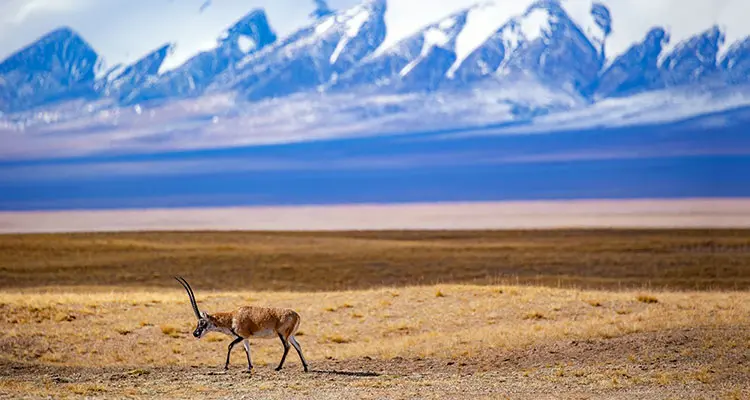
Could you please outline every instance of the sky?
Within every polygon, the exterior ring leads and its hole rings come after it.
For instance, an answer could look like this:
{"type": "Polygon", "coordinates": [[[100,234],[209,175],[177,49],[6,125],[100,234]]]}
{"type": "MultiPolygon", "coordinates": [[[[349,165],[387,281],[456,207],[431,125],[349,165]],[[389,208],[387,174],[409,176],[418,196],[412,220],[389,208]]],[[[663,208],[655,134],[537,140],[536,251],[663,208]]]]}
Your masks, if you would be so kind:
{"type": "MultiPolygon", "coordinates": [[[[309,16],[316,6],[313,0],[1,0],[0,5],[0,60],[51,30],[63,25],[70,26],[81,34],[105,60],[105,66],[132,62],[168,42],[177,44],[175,51],[166,61],[163,70],[175,67],[200,50],[210,48],[223,30],[252,9],[264,7],[274,30],[282,37],[311,21],[309,16]]],[[[716,23],[727,29],[727,46],[737,39],[750,35],[750,26],[745,20],[750,14],[750,0],[601,0],[611,9],[614,20],[614,32],[608,40],[608,52],[613,55],[622,53],[633,43],[642,39],[652,26],[665,25],[673,37],[672,45],[716,23]]],[[[473,0],[389,0],[386,18],[388,33],[384,46],[391,44],[422,27],[461,9],[485,1],[473,0]]],[[[469,43],[477,43],[508,18],[522,11],[532,0],[495,0],[496,6],[474,16],[477,23],[473,39],[460,38],[469,43]]],[[[564,0],[570,13],[578,20],[590,19],[588,12],[592,0],[564,0]]],[[[334,9],[344,9],[358,4],[360,0],[328,0],[329,6],[334,9]]]]}

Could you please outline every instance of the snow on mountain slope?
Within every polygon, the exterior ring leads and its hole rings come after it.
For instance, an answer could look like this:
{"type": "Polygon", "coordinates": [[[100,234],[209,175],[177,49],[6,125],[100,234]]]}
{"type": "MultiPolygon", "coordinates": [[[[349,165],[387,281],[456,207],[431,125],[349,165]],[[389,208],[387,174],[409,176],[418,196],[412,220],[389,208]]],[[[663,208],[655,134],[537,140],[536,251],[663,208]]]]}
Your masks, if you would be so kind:
{"type": "MultiPolygon", "coordinates": [[[[750,35],[750,25],[746,23],[750,10],[750,4],[745,0],[625,0],[601,0],[598,2],[608,8],[612,17],[612,31],[607,40],[608,62],[612,62],[634,45],[642,41],[652,29],[660,27],[666,31],[671,39],[664,47],[664,54],[660,59],[660,63],[666,55],[670,53],[675,46],[716,25],[726,33],[726,42],[719,51],[721,57],[726,51],[728,46],[750,35]]],[[[589,3],[588,8],[590,9],[590,0],[567,0],[570,4],[589,3]]],[[[569,6],[565,7],[573,15],[569,6]]],[[[582,4],[576,7],[584,8],[582,4]]]]}
{"type": "MultiPolygon", "coordinates": [[[[538,112],[539,103],[546,109],[569,109],[581,104],[569,97],[540,86],[531,87],[522,81],[511,85],[496,82],[478,86],[469,91],[362,95],[348,92],[327,94],[312,92],[294,94],[282,100],[266,99],[249,103],[223,95],[209,95],[159,104],[147,108],[131,107],[112,110],[104,109],[55,124],[38,124],[26,126],[22,134],[4,136],[12,139],[0,146],[0,159],[34,158],[49,155],[69,157],[109,152],[135,153],[288,143],[330,139],[403,134],[521,121],[538,112]]],[[[0,124],[0,137],[7,133],[0,124]]]]}
{"type": "Polygon", "coordinates": [[[708,77],[715,76],[719,68],[717,57],[719,50],[725,39],[724,33],[720,31],[718,27],[714,27],[679,44],[669,53],[664,57],[661,67],[664,83],[669,86],[683,85],[701,81],[708,77]]]}
{"type": "Polygon", "coordinates": [[[597,84],[596,97],[602,98],[627,95],[639,92],[663,87],[662,75],[658,65],[658,59],[668,38],[667,33],[661,28],[653,28],[642,41],[633,46],[625,53],[618,57],[602,72],[597,84]]]}
{"type": "Polygon", "coordinates": [[[750,111],[750,95],[740,91],[719,96],[668,91],[655,91],[624,98],[606,99],[588,107],[561,97],[559,92],[517,81],[517,85],[480,85],[472,91],[361,95],[357,93],[299,93],[282,100],[268,99],[249,104],[237,103],[225,95],[212,95],[166,103],[139,113],[137,109],[101,110],[79,119],[56,124],[40,124],[26,128],[22,134],[5,130],[0,123],[0,134],[7,139],[0,148],[0,159],[28,159],[53,155],[66,157],[106,153],[133,153],[222,148],[373,136],[421,133],[415,140],[484,135],[525,134],[649,124],[681,123],[699,127],[709,123],[718,126],[726,122],[721,117],[691,121],[697,115],[743,108],[750,111]],[[532,119],[522,113],[525,104],[536,105],[541,98],[549,108],[566,111],[543,113],[532,119]],[[509,102],[508,98],[516,99],[517,103],[509,102]]]}
{"type": "MultiPolygon", "coordinates": [[[[456,82],[468,82],[497,74],[504,76],[519,75],[529,76],[554,87],[581,93],[586,93],[596,78],[604,60],[603,44],[609,25],[606,18],[600,18],[602,27],[597,26],[600,32],[598,36],[594,34],[596,29],[592,28],[588,29],[590,37],[600,38],[593,43],[580,27],[569,15],[559,2],[552,0],[541,0],[535,2],[523,13],[510,19],[470,54],[449,74],[456,82]]],[[[602,10],[598,10],[598,14],[604,14],[602,10]]]]}
{"type": "Polygon", "coordinates": [[[368,0],[353,8],[330,15],[319,20],[313,25],[304,28],[294,33],[285,39],[267,48],[246,57],[238,64],[236,70],[228,71],[217,78],[211,87],[211,91],[236,90],[249,99],[259,99],[269,97],[288,95],[300,91],[310,90],[328,81],[333,77],[347,70],[379,46],[385,36],[385,28],[383,17],[386,7],[386,0],[368,0]]]}
{"type": "Polygon", "coordinates": [[[504,75],[519,74],[531,75],[545,83],[568,91],[573,90],[577,93],[587,94],[604,62],[601,49],[597,49],[559,3],[553,0],[542,0],[535,3],[525,14],[520,24],[525,40],[521,40],[516,50],[511,52],[499,72],[504,75]]]}
{"type": "Polygon", "coordinates": [[[729,48],[721,62],[721,68],[725,71],[727,79],[729,83],[745,83],[750,81],[750,37],[742,41],[736,43],[729,48]]]}
{"type": "Polygon", "coordinates": [[[567,15],[578,25],[583,33],[595,48],[602,58],[606,59],[606,42],[612,31],[613,18],[609,8],[604,4],[600,2],[594,1],[590,5],[580,1],[569,1],[565,3],[562,3],[567,15]]]}
{"type": "Polygon", "coordinates": [[[347,89],[364,85],[374,85],[380,87],[389,87],[404,90],[434,89],[443,81],[445,74],[456,59],[455,46],[457,35],[465,27],[468,10],[463,10],[426,27],[412,35],[403,39],[386,50],[379,52],[374,52],[353,68],[340,76],[335,77],[330,87],[336,90],[347,89]]]}
{"type": "Polygon", "coordinates": [[[47,34],[35,42],[17,52],[0,63],[0,111],[7,111],[39,106],[49,102],[94,95],[94,78],[101,59],[86,41],[70,28],[61,28],[47,34]]]}
{"type": "MultiPolygon", "coordinates": [[[[746,23],[750,10],[750,4],[744,0],[560,0],[560,4],[575,23],[579,25],[586,36],[594,42],[601,37],[600,23],[607,19],[601,11],[608,9],[610,15],[609,34],[606,42],[608,62],[623,54],[632,46],[642,41],[649,31],[656,27],[663,27],[673,39],[664,49],[668,52],[677,44],[717,24],[727,33],[727,45],[750,36],[750,25],[746,23]],[[597,9],[598,16],[592,14],[592,9],[597,9]]],[[[378,52],[382,51],[430,24],[457,10],[477,6],[475,11],[469,13],[466,29],[457,39],[457,57],[460,62],[513,17],[522,14],[535,0],[493,0],[481,2],[474,0],[455,0],[448,2],[437,2],[430,0],[390,0],[384,20],[389,28],[387,37],[378,52]]],[[[728,48],[726,44],[719,53],[723,55],[728,48]]]]}
{"type": "Polygon", "coordinates": [[[174,47],[172,44],[167,44],[154,51],[135,63],[117,72],[113,71],[107,75],[104,79],[97,83],[97,89],[108,97],[112,96],[117,97],[121,101],[128,102],[128,97],[134,94],[140,87],[158,79],[158,72],[162,64],[174,47]]]}
{"type": "MultiPolygon", "coordinates": [[[[443,20],[427,26],[385,49],[380,48],[351,71],[335,80],[331,86],[338,89],[371,84],[381,87],[389,86],[401,89],[433,89],[442,84],[446,77],[465,83],[492,75],[502,66],[506,75],[513,72],[529,73],[536,78],[578,91],[588,88],[596,77],[604,56],[604,42],[611,23],[610,12],[604,7],[595,4],[589,12],[587,35],[575,24],[558,1],[544,0],[534,2],[517,16],[511,16],[510,10],[497,4],[482,4],[459,12],[443,20]],[[508,21],[497,29],[494,25],[499,17],[510,17],[508,21]],[[485,37],[487,29],[496,29],[489,37],[485,37]],[[465,54],[470,48],[472,53],[465,54]]],[[[515,2],[516,6],[525,2],[515,2]]]]}
{"type": "Polygon", "coordinates": [[[542,10],[532,11],[522,18],[513,17],[476,48],[461,61],[454,64],[448,73],[449,77],[461,82],[467,82],[495,74],[498,70],[518,47],[540,37],[546,24],[548,29],[549,16],[542,10]]]}
{"type": "MultiPolygon", "coordinates": [[[[26,127],[86,117],[107,107],[128,116],[134,109],[165,113],[171,101],[194,105],[186,100],[203,96],[236,99],[236,106],[226,106],[247,125],[249,116],[263,118],[252,109],[260,102],[281,107],[302,95],[317,99],[370,96],[381,100],[395,94],[430,100],[430,105],[465,123],[453,113],[456,101],[477,102],[478,113],[503,110],[496,118],[516,121],[575,110],[615,97],[624,101],[629,96],[657,90],[700,91],[747,83],[750,66],[749,38],[741,36],[748,28],[726,10],[738,12],[749,5],[737,0],[717,0],[711,12],[687,15],[707,8],[693,0],[502,0],[459,8],[465,1],[435,2],[424,0],[366,0],[352,8],[322,15],[310,25],[278,39],[263,10],[254,10],[227,29],[212,48],[197,55],[181,65],[164,72],[174,47],[166,44],[135,63],[108,70],[101,78],[92,77],[101,58],[80,38],[72,40],[74,51],[65,46],[65,67],[53,62],[37,68],[29,54],[13,56],[12,73],[0,70],[0,110],[25,110],[45,103],[44,113],[15,113],[7,119],[26,127]],[[72,112],[53,101],[81,98],[97,98],[72,112]],[[490,107],[477,93],[492,99],[490,107]]],[[[419,114],[410,119],[402,113],[412,112],[435,117],[433,112],[400,101],[379,101],[373,113],[380,115],[378,122],[389,121],[384,115],[390,113],[400,121],[421,121],[419,114]]],[[[347,112],[327,102],[325,112],[347,112]]],[[[226,121],[222,115],[202,115],[198,118],[226,121]]],[[[29,46],[56,54],[41,42],[29,46]]],[[[370,115],[369,111],[359,108],[353,115],[370,115]]],[[[315,121],[338,118],[318,114],[315,121]]],[[[187,110],[184,118],[195,117],[187,110]]],[[[184,128],[191,124],[174,123],[184,128]]],[[[471,103],[460,109],[471,109],[471,103]]]]}
{"type": "Polygon", "coordinates": [[[418,73],[428,69],[432,69],[434,73],[440,76],[448,69],[442,66],[436,64],[445,64],[439,61],[443,58],[453,58],[449,61],[448,68],[455,60],[455,53],[454,51],[456,34],[461,31],[466,21],[467,12],[462,12],[454,16],[427,28],[422,34],[422,48],[419,55],[402,69],[399,73],[400,78],[411,78],[416,76],[418,81],[423,74],[418,73]],[[433,60],[437,57],[438,61],[433,60]]]}
{"type": "MultiPolygon", "coordinates": [[[[457,60],[448,73],[452,77],[455,72],[467,58],[482,46],[487,46],[487,41],[504,29],[508,30],[508,25],[517,25],[510,22],[517,21],[520,16],[536,3],[531,0],[520,1],[500,1],[483,3],[472,8],[469,12],[467,26],[459,35],[457,42],[457,60]]],[[[599,51],[603,52],[605,38],[611,31],[611,17],[607,8],[598,3],[586,0],[568,0],[559,3],[562,8],[576,24],[580,26],[586,36],[599,51]]],[[[527,24],[533,26],[533,17],[527,24]]],[[[534,36],[534,32],[530,31],[528,36],[534,36]]],[[[484,51],[490,50],[485,47],[484,51]]],[[[538,12],[536,16],[541,16],[538,12]]]]}
{"type": "Polygon", "coordinates": [[[128,104],[163,98],[193,96],[202,93],[214,80],[217,75],[228,70],[233,70],[236,64],[249,54],[259,51],[276,42],[277,36],[271,28],[264,10],[253,10],[230,27],[218,38],[215,48],[202,52],[188,60],[185,64],[162,75],[155,79],[144,80],[142,87],[134,87],[124,100],[128,104]]]}
{"type": "MultiPolygon", "coordinates": [[[[665,130],[679,126],[717,127],[730,126],[738,123],[720,115],[738,111],[747,116],[750,111],[750,92],[742,89],[730,88],[714,93],[707,92],[697,93],[691,90],[676,88],[669,90],[656,90],[625,97],[606,99],[596,103],[592,106],[569,110],[569,112],[544,115],[527,125],[505,129],[503,133],[522,133],[545,132],[565,130],[588,129],[592,127],[618,127],[648,125],[663,125],[665,130]],[[711,114],[720,114],[713,117],[697,118],[711,114]]],[[[746,125],[747,121],[744,117],[738,126],[746,125]]]]}
{"type": "Polygon", "coordinates": [[[457,59],[448,72],[448,76],[452,77],[456,70],[464,61],[468,56],[484,43],[504,25],[512,18],[521,14],[530,6],[531,1],[501,1],[497,2],[486,2],[475,6],[470,9],[467,18],[466,27],[459,34],[456,41],[456,53],[457,59]]]}

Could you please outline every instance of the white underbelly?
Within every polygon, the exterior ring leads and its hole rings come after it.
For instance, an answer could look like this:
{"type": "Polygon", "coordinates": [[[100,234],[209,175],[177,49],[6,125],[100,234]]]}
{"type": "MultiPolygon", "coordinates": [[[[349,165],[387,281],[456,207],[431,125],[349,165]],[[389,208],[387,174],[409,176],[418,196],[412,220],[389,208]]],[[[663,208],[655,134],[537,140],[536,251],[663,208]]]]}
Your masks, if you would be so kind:
{"type": "Polygon", "coordinates": [[[264,329],[266,330],[262,330],[252,333],[253,338],[254,337],[265,338],[275,337],[276,335],[273,330],[269,329],[264,329]]]}

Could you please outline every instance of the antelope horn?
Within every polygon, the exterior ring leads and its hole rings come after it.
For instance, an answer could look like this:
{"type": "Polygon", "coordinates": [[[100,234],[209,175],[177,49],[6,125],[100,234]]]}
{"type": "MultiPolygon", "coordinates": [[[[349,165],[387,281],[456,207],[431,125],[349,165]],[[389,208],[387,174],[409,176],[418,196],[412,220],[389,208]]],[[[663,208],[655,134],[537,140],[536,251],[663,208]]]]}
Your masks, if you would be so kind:
{"type": "Polygon", "coordinates": [[[191,288],[185,279],[181,277],[175,277],[176,280],[181,283],[186,290],[190,299],[191,304],[197,319],[201,320],[201,316],[194,296],[193,292],[191,288]]]}

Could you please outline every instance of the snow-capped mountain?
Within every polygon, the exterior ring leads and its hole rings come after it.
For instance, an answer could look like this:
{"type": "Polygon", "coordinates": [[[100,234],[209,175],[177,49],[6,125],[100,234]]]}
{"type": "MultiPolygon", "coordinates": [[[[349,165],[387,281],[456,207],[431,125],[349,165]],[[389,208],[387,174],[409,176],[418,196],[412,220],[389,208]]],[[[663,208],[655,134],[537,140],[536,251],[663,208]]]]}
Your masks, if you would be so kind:
{"type": "Polygon", "coordinates": [[[456,59],[455,48],[457,35],[464,29],[467,20],[468,10],[463,10],[423,29],[400,41],[390,48],[374,52],[360,63],[350,70],[334,79],[328,87],[334,90],[343,90],[358,86],[371,84],[380,87],[396,87],[407,90],[412,89],[434,88],[443,81],[448,70],[456,59]]]}
{"type": "MultiPolygon", "coordinates": [[[[425,108],[413,106],[423,100],[442,110],[472,110],[472,120],[487,123],[511,118],[530,121],[537,117],[625,99],[642,93],[678,91],[680,98],[688,98],[690,91],[745,91],[750,75],[750,37],[727,39],[726,28],[714,20],[687,36],[682,31],[676,40],[667,24],[653,26],[623,48],[615,46],[619,28],[630,23],[606,0],[529,0],[509,14],[506,3],[484,3],[456,11],[389,42],[389,3],[385,0],[364,0],[353,8],[315,13],[315,21],[285,37],[277,37],[263,9],[253,10],[227,29],[212,49],[196,55],[178,67],[164,72],[163,65],[177,44],[165,44],[129,66],[117,66],[104,73],[98,69],[102,60],[86,41],[67,27],[50,33],[0,63],[0,110],[9,126],[30,126],[51,121],[98,120],[93,115],[107,106],[118,124],[128,108],[150,109],[151,114],[189,109],[187,99],[199,99],[199,104],[211,104],[218,98],[222,112],[199,118],[185,114],[193,129],[211,131],[231,126],[230,118],[268,118],[281,130],[273,110],[302,109],[301,104],[325,103],[324,113],[346,112],[336,106],[338,99],[353,98],[379,111],[361,113],[363,118],[394,116],[391,121],[419,120],[425,108]],[[62,117],[63,102],[75,99],[89,105],[62,117]],[[263,109],[265,114],[254,113],[250,108],[263,109]],[[453,105],[451,101],[476,103],[453,105]],[[417,113],[407,118],[405,112],[417,113]]],[[[310,116],[311,124],[337,117],[310,116]]],[[[179,120],[179,115],[170,115],[169,121],[179,120]]],[[[734,97],[730,104],[743,104],[734,97]]]]}
{"type": "Polygon", "coordinates": [[[548,85],[576,93],[587,94],[596,79],[604,61],[604,44],[607,34],[611,30],[610,21],[603,7],[599,5],[592,9],[592,15],[596,15],[600,32],[589,32],[594,41],[574,22],[559,2],[552,0],[542,0],[531,5],[523,15],[513,18],[501,27],[487,40],[466,58],[455,71],[454,76],[457,81],[462,82],[479,79],[495,75],[505,76],[509,79],[519,75],[532,77],[548,85]]]}
{"type": "Polygon", "coordinates": [[[95,93],[94,86],[96,71],[100,64],[100,58],[88,43],[70,28],[64,27],[47,34],[34,43],[20,50],[0,63],[0,111],[8,111],[21,110],[41,104],[80,97],[90,97],[95,93]]]}
{"type": "Polygon", "coordinates": [[[663,28],[653,28],[642,41],[632,46],[626,53],[619,56],[601,73],[597,83],[596,94],[601,97],[623,96],[662,87],[662,76],[659,67],[658,60],[664,45],[670,39],[663,28]]]}
{"type": "Polygon", "coordinates": [[[666,55],[661,65],[663,85],[668,86],[676,86],[702,82],[708,78],[715,77],[718,73],[720,66],[717,56],[719,52],[719,47],[724,43],[724,35],[719,28],[715,26],[708,30],[697,35],[685,42],[681,43],[670,53],[666,55]]]}
{"type": "Polygon", "coordinates": [[[228,71],[234,71],[235,67],[245,56],[259,51],[276,42],[277,36],[271,27],[264,10],[253,10],[234,24],[217,40],[217,44],[214,49],[202,52],[187,60],[182,66],[164,73],[154,79],[143,80],[142,84],[133,87],[126,97],[120,99],[126,104],[132,104],[157,99],[180,97],[190,97],[201,94],[219,75],[228,71]]]}
{"type": "Polygon", "coordinates": [[[96,86],[98,90],[108,97],[115,97],[120,101],[126,103],[131,100],[133,95],[137,93],[140,89],[158,81],[159,77],[158,73],[162,64],[173,48],[173,44],[168,44],[161,47],[124,69],[119,65],[112,68],[105,74],[104,78],[99,81],[96,86]]]}
{"type": "Polygon", "coordinates": [[[750,38],[736,43],[731,46],[723,59],[721,63],[720,69],[725,72],[727,80],[731,83],[745,83],[750,81],[750,38]]]}
{"type": "Polygon", "coordinates": [[[286,39],[263,50],[248,56],[238,63],[236,70],[228,71],[221,75],[211,87],[212,91],[239,90],[245,98],[255,100],[270,97],[282,96],[311,89],[326,82],[350,69],[381,44],[385,36],[385,26],[383,18],[386,8],[386,0],[368,0],[360,5],[345,11],[325,16],[312,25],[295,32],[286,39]]]}

